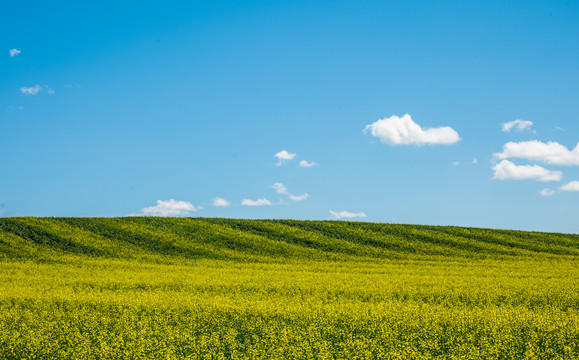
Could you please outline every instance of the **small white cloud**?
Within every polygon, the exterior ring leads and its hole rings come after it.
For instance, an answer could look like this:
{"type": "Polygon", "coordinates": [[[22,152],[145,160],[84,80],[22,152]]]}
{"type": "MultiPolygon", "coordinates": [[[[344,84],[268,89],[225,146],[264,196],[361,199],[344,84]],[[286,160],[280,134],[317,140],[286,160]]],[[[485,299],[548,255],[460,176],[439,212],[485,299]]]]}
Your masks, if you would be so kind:
{"type": "Polygon", "coordinates": [[[43,86],[48,90],[46,90],[49,95],[53,95],[55,92],[54,90],[50,88],[46,85],[43,86]]]}
{"type": "Polygon", "coordinates": [[[539,192],[541,196],[551,196],[557,193],[557,192],[548,188],[546,188],[539,191],[539,192]]]}
{"type": "Polygon", "coordinates": [[[411,145],[409,144],[419,145],[454,144],[460,140],[458,133],[452,128],[447,126],[443,127],[423,129],[421,126],[414,122],[408,113],[401,117],[394,115],[388,118],[381,119],[365,127],[364,133],[371,132],[371,135],[390,145],[411,145]]]}
{"type": "Polygon", "coordinates": [[[302,167],[308,167],[306,168],[312,167],[316,165],[318,165],[313,161],[309,162],[305,160],[301,160],[299,163],[299,166],[302,167]]]}
{"type": "Polygon", "coordinates": [[[291,195],[290,193],[289,198],[292,200],[297,201],[301,201],[305,200],[309,198],[309,194],[307,193],[305,193],[301,195],[291,195]]]}
{"type": "Polygon", "coordinates": [[[279,194],[289,194],[289,192],[287,188],[281,183],[278,182],[274,184],[273,183],[272,188],[279,194]]]}
{"type": "Polygon", "coordinates": [[[502,124],[502,131],[505,132],[510,132],[514,127],[517,131],[521,132],[527,129],[527,130],[531,130],[531,128],[533,124],[533,122],[524,120],[516,119],[516,120],[502,124]]]}
{"type": "Polygon", "coordinates": [[[255,200],[246,199],[243,199],[241,203],[241,205],[246,206],[257,206],[272,205],[272,203],[268,200],[265,198],[261,199],[255,200]]]}
{"type": "Polygon", "coordinates": [[[10,49],[9,52],[11,57],[14,57],[21,53],[21,50],[17,49],[10,49]]]}
{"type": "Polygon", "coordinates": [[[566,130],[558,126],[557,127],[556,125],[555,130],[561,131],[565,131],[566,130]]]}
{"type": "Polygon", "coordinates": [[[282,150],[274,155],[274,157],[278,159],[277,166],[281,166],[285,160],[292,160],[296,155],[296,153],[289,153],[288,151],[284,150],[282,150]]]}
{"type": "Polygon", "coordinates": [[[457,161],[453,162],[454,167],[455,166],[457,166],[461,163],[458,161],[457,161]]]}
{"type": "Polygon", "coordinates": [[[192,211],[196,211],[201,209],[196,207],[189,202],[183,201],[177,201],[173,199],[168,200],[157,200],[157,205],[149,207],[144,208],[140,211],[145,215],[156,216],[173,216],[184,215],[192,211]]]}
{"type": "MultiPolygon", "coordinates": [[[[301,195],[295,195],[291,194],[287,188],[281,183],[278,182],[274,184],[273,183],[272,188],[279,194],[288,195],[289,199],[296,201],[301,201],[305,200],[309,198],[309,194],[305,193],[301,195]]],[[[282,199],[282,203],[284,203],[283,201],[282,199]]]]}
{"type": "Polygon", "coordinates": [[[230,202],[224,199],[219,197],[215,197],[212,202],[213,206],[220,207],[228,207],[230,206],[230,202]]]}
{"type": "Polygon", "coordinates": [[[478,162],[477,158],[473,158],[472,163],[473,164],[478,164],[478,162]]]}
{"type": "Polygon", "coordinates": [[[39,84],[36,85],[32,87],[21,87],[20,90],[23,94],[28,95],[37,95],[42,89],[42,88],[39,84]]]}
{"type": "Polygon", "coordinates": [[[497,164],[493,167],[494,173],[493,179],[502,180],[523,180],[532,179],[545,182],[550,181],[559,181],[562,177],[562,173],[559,171],[552,171],[544,168],[538,165],[526,165],[518,166],[508,160],[504,160],[497,164]]]}
{"type": "Polygon", "coordinates": [[[331,210],[329,210],[329,211],[333,217],[337,219],[346,218],[366,217],[366,214],[363,212],[359,212],[355,213],[347,211],[342,211],[338,212],[331,210]]]}
{"type": "Polygon", "coordinates": [[[562,191],[579,191],[579,181],[575,180],[561,186],[560,189],[562,191]]]}
{"type": "Polygon", "coordinates": [[[530,140],[532,141],[514,142],[509,142],[504,145],[502,153],[495,153],[494,156],[500,159],[517,158],[526,159],[532,161],[538,161],[553,165],[579,165],[579,142],[574,149],[570,150],[564,146],[556,142],[551,141],[546,143],[536,140],[530,140]]]}

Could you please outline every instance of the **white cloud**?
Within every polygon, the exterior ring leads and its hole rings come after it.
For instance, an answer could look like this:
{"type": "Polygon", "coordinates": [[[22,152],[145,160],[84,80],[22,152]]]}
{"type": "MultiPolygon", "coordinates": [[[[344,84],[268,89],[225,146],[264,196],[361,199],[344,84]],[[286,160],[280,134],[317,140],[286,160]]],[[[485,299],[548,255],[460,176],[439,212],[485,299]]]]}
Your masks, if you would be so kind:
{"type": "Polygon", "coordinates": [[[281,183],[277,182],[272,185],[272,188],[279,194],[289,194],[289,192],[287,188],[281,183]]]}
{"type": "Polygon", "coordinates": [[[171,216],[184,215],[192,211],[196,211],[201,208],[196,207],[189,202],[183,201],[177,201],[173,199],[168,200],[157,200],[157,205],[144,208],[140,211],[145,215],[158,216],[171,216]]]}
{"type": "Polygon", "coordinates": [[[21,53],[21,50],[17,49],[10,49],[9,52],[11,57],[17,56],[17,55],[21,53]]]}
{"type": "Polygon", "coordinates": [[[541,196],[551,196],[557,193],[557,191],[552,190],[548,188],[545,188],[539,191],[539,192],[541,196]]]}
{"type": "Polygon", "coordinates": [[[579,191],[579,181],[575,180],[561,186],[560,189],[562,191],[579,191]]]}
{"type": "Polygon", "coordinates": [[[371,132],[371,135],[390,145],[411,145],[409,144],[420,145],[451,144],[458,142],[460,138],[457,132],[449,126],[423,129],[421,126],[414,122],[408,113],[401,117],[394,115],[388,118],[381,119],[365,127],[364,133],[371,132]]]}
{"type": "Polygon", "coordinates": [[[46,90],[47,88],[47,92],[49,95],[53,95],[55,92],[54,90],[45,85],[46,90]]]}
{"type": "Polygon", "coordinates": [[[289,199],[296,201],[301,201],[305,200],[309,198],[309,194],[305,193],[301,195],[295,195],[291,194],[287,188],[281,183],[278,182],[274,184],[273,183],[272,188],[279,194],[288,195],[289,199]]]}
{"type": "Polygon", "coordinates": [[[557,127],[556,125],[555,130],[561,131],[565,131],[566,130],[558,126],[557,127]]]}
{"type": "Polygon", "coordinates": [[[551,196],[559,192],[564,191],[579,192],[579,183],[578,179],[573,181],[569,182],[559,187],[559,190],[557,191],[546,188],[540,191],[539,193],[543,196],[551,196]]]}
{"type": "Polygon", "coordinates": [[[32,87],[21,87],[20,90],[23,94],[30,95],[35,95],[39,93],[42,89],[42,88],[39,84],[36,85],[32,87]]]}
{"type": "Polygon", "coordinates": [[[457,166],[461,163],[458,161],[457,161],[453,162],[454,167],[455,166],[457,166]]]}
{"type": "Polygon", "coordinates": [[[305,160],[301,160],[299,164],[300,167],[312,167],[316,165],[317,165],[314,161],[310,162],[309,162],[305,160]]]}
{"type": "Polygon", "coordinates": [[[290,194],[289,197],[292,200],[297,201],[301,201],[305,200],[309,198],[309,194],[307,193],[305,193],[301,195],[294,195],[290,194]]]}
{"type": "Polygon", "coordinates": [[[335,219],[347,218],[366,217],[366,214],[363,212],[354,213],[347,211],[343,211],[337,212],[332,210],[328,210],[335,219]]]}
{"type": "Polygon", "coordinates": [[[282,165],[284,161],[288,160],[292,160],[296,155],[296,153],[289,153],[288,151],[284,150],[282,150],[274,155],[274,157],[278,159],[278,163],[275,165],[279,166],[282,165]]]}
{"type": "Polygon", "coordinates": [[[219,197],[215,197],[212,202],[213,206],[220,207],[228,207],[230,206],[230,202],[224,199],[219,197]]]}
{"type": "Polygon", "coordinates": [[[502,180],[520,180],[533,179],[545,182],[548,181],[559,181],[562,177],[562,173],[559,171],[552,171],[544,168],[538,165],[526,165],[518,166],[508,160],[504,160],[497,164],[493,167],[494,173],[493,179],[502,180]]]}
{"type": "Polygon", "coordinates": [[[516,120],[502,124],[502,131],[505,132],[509,132],[514,128],[518,131],[520,132],[526,129],[531,130],[531,128],[533,124],[533,122],[524,120],[516,119],[516,120]]]}
{"type": "Polygon", "coordinates": [[[579,165],[579,142],[574,149],[570,150],[558,143],[550,141],[546,143],[536,140],[530,140],[532,141],[514,142],[509,142],[504,145],[502,153],[495,153],[494,156],[500,159],[515,158],[520,158],[532,161],[539,161],[553,165],[579,165]]]}
{"type": "Polygon", "coordinates": [[[255,200],[246,199],[243,199],[241,203],[241,205],[246,206],[255,206],[272,205],[272,203],[268,200],[265,198],[261,199],[255,200]]]}
{"type": "Polygon", "coordinates": [[[478,164],[478,162],[477,158],[473,158],[472,163],[473,164],[478,164]]]}

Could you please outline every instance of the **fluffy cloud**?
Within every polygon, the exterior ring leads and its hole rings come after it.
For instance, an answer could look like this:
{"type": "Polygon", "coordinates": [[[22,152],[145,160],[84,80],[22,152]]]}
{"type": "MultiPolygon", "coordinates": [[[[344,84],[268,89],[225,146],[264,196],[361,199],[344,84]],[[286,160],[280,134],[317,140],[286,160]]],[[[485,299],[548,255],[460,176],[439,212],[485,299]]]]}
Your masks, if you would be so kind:
{"type": "Polygon", "coordinates": [[[20,90],[23,94],[28,95],[35,95],[39,93],[42,89],[42,88],[39,84],[36,85],[32,87],[21,87],[20,90]]]}
{"type": "Polygon", "coordinates": [[[302,167],[312,167],[316,165],[318,165],[314,162],[309,162],[305,160],[301,160],[299,163],[299,166],[302,167]]]}
{"type": "Polygon", "coordinates": [[[539,191],[540,195],[545,196],[551,196],[559,192],[566,191],[579,192],[579,181],[575,180],[570,182],[569,182],[561,186],[560,186],[558,191],[552,190],[548,188],[542,189],[544,190],[539,191]]]}
{"type": "Polygon", "coordinates": [[[570,150],[564,146],[556,142],[551,141],[546,143],[536,140],[530,140],[532,141],[514,142],[509,142],[504,145],[502,153],[495,153],[494,156],[500,159],[517,158],[526,159],[532,161],[538,161],[553,165],[579,165],[579,142],[574,149],[570,150]]]}
{"type": "Polygon", "coordinates": [[[493,179],[504,180],[520,180],[533,179],[545,182],[548,181],[559,181],[562,177],[562,173],[559,171],[552,171],[544,168],[538,165],[526,165],[518,166],[508,160],[504,160],[493,167],[494,173],[493,179]]]}
{"type": "Polygon", "coordinates": [[[561,186],[560,189],[562,191],[579,191],[579,181],[575,180],[561,186]]]}
{"type": "Polygon", "coordinates": [[[301,201],[305,200],[309,198],[309,194],[307,193],[305,193],[301,195],[294,195],[290,194],[289,197],[292,200],[297,201],[301,201]]]}
{"type": "Polygon", "coordinates": [[[289,194],[289,192],[287,188],[281,183],[278,182],[278,183],[273,184],[272,187],[278,194],[289,194]]]}
{"type": "Polygon", "coordinates": [[[297,155],[294,153],[289,153],[288,151],[284,150],[282,150],[274,155],[274,157],[278,159],[277,166],[281,166],[285,160],[291,160],[297,155]]]}
{"type": "Polygon", "coordinates": [[[196,207],[189,202],[183,201],[177,201],[173,199],[168,200],[157,200],[157,205],[149,207],[144,208],[140,211],[145,215],[156,216],[173,216],[184,215],[192,211],[196,211],[200,209],[196,207]]]}
{"type": "Polygon", "coordinates": [[[342,211],[338,212],[331,210],[329,211],[333,217],[337,219],[346,218],[366,217],[366,214],[362,212],[354,213],[347,211],[342,211]]]}
{"type": "Polygon", "coordinates": [[[224,199],[219,197],[215,197],[212,202],[213,206],[220,207],[228,207],[230,206],[230,202],[224,199]]]}
{"type": "Polygon", "coordinates": [[[241,203],[241,205],[246,206],[257,206],[272,205],[272,203],[268,200],[265,198],[261,199],[255,200],[246,199],[243,199],[241,203]]]}
{"type": "Polygon", "coordinates": [[[516,119],[516,120],[502,124],[502,131],[505,132],[509,132],[514,128],[518,131],[520,132],[526,129],[530,130],[533,124],[533,122],[524,120],[516,119]]]}
{"type": "Polygon", "coordinates": [[[423,129],[421,126],[414,122],[408,113],[401,117],[394,115],[388,118],[381,119],[365,127],[364,133],[371,132],[371,135],[390,145],[419,145],[452,144],[458,142],[460,138],[457,132],[449,126],[423,129]]]}
{"type": "Polygon", "coordinates": [[[548,188],[545,188],[539,191],[539,192],[541,196],[551,196],[557,193],[557,191],[552,190],[548,188]]]}
{"type": "Polygon", "coordinates": [[[11,57],[17,56],[17,55],[21,53],[21,50],[17,49],[10,49],[9,52],[11,57]]]}
{"type": "Polygon", "coordinates": [[[472,163],[473,164],[478,164],[478,162],[477,158],[473,158],[472,163]]]}

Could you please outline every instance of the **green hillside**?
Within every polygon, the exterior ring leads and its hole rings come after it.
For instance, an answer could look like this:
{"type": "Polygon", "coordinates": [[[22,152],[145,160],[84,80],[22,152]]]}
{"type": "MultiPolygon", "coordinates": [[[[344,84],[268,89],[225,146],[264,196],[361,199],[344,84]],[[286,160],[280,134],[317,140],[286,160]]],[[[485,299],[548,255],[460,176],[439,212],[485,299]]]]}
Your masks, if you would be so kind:
{"type": "Polygon", "coordinates": [[[412,359],[579,359],[579,235],[435,226],[402,225],[333,221],[259,220],[199,218],[26,218],[0,218],[0,359],[412,359]]]}
{"type": "Polygon", "coordinates": [[[149,259],[173,261],[204,259],[248,261],[267,261],[339,260],[348,261],[357,260],[376,261],[382,259],[490,258],[526,257],[539,258],[573,258],[579,256],[579,235],[436,226],[401,225],[335,221],[249,220],[206,218],[165,218],[143,217],[109,218],[25,218],[0,218],[0,254],[6,259],[52,259],[64,255],[79,255],[100,258],[135,259],[149,259]]]}

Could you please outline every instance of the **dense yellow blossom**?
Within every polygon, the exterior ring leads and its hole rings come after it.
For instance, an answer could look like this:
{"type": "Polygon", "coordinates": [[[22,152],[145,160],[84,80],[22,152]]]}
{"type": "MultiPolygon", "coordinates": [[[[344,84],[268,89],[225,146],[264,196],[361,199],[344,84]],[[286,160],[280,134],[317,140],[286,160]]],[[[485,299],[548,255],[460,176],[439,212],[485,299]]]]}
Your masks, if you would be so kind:
{"type": "Polygon", "coordinates": [[[579,357],[579,236],[479,229],[339,222],[274,221],[142,217],[117,219],[33,218],[0,218],[0,359],[519,359],[574,359],[579,357]]]}

